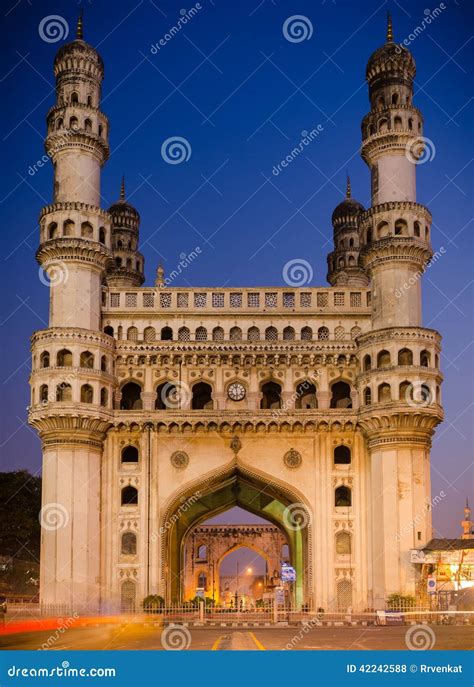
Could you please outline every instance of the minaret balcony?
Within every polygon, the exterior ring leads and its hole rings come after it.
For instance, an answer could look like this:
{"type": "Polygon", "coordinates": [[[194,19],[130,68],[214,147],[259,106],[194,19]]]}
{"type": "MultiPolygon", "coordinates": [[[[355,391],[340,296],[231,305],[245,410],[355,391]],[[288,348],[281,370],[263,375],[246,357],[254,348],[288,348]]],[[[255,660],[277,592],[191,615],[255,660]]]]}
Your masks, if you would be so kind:
{"type": "Polygon", "coordinates": [[[105,163],[109,156],[109,145],[107,139],[101,134],[92,132],[92,129],[71,127],[60,129],[50,133],[45,140],[45,147],[47,155],[52,159],[53,163],[57,161],[58,154],[65,150],[79,150],[87,152],[94,156],[101,166],[105,163]]]}

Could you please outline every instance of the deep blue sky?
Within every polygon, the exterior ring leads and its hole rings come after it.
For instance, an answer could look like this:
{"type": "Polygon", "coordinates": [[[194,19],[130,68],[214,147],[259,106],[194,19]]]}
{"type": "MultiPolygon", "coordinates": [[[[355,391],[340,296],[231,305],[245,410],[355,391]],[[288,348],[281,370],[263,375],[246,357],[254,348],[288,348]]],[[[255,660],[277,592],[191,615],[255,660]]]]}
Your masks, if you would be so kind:
{"type": "MultiPolygon", "coordinates": [[[[313,265],[315,286],[325,284],[326,255],[330,248],[332,210],[343,196],[346,169],[351,173],[353,193],[366,207],[369,202],[369,171],[358,155],[361,119],[369,109],[364,79],[365,67],[369,54],[384,42],[386,2],[248,0],[202,0],[202,10],[156,55],[150,49],[177,21],[184,4],[162,0],[136,2],[32,2],[3,3],[1,94],[3,104],[1,187],[4,295],[2,300],[3,368],[2,377],[3,469],[40,469],[40,448],[35,433],[25,425],[30,363],[29,336],[33,330],[47,326],[48,290],[40,283],[34,255],[38,242],[37,219],[41,206],[51,201],[52,175],[48,164],[32,175],[28,171],[44,153],[45,113],[54,102],[53,57],[63,41],[48,43],[39,37],[38,27],[44,16],[59,14],[70,24],[72,38],[78,8],[85,8],[85,39],[98,47],[106,66],[103,107],[111,122],[111,157],[103,171],[102,204],[105,208],[117,198],[121,173],[126,172],[128,195],[141,213],[142,248],[146,258],[147,284],[152,284],[159,259],[171,271],[183,253],[200,246],[202,253],[176,285],[282,285],[282,267],[290,258],[304,258],[313,265]],[[162,142],[173,135],[187,138],[193,151],[188,163],[167,165],[160,154],[162,142]],[[287,42],[281,29],[285,20],[293,14],[307,15],[313,26],[312,39],[298,43],[287,42]],[[322,134],[277,178],[271,170],[300,140],[302,132],[322,125],[322,134]]],[[[437,431],[432,454],[433,496],[443,490],[446,496],[433,511],[437,534],[456,536],[464,500],[471,490],[473,376],[472,279],[472,144],[467,135],[473,107],[469,87],[472,83],[472,4],[446,1],[446,8],[410,46],[417,63],[415,103],[425,115],[425,135],[435,142],[435,159],[418,167],[418,200],[428,205],[434,217],[432,236],[435,249],[444,246],[446,253],[424,277],[424,324],[439,329],[444,337],[442,364],[446,379],[443,389],[447,420],[437,431]]],[[[428,3],[405,0],[391,4],[396,39],[402,41],[422,21],[428,3]]]]}

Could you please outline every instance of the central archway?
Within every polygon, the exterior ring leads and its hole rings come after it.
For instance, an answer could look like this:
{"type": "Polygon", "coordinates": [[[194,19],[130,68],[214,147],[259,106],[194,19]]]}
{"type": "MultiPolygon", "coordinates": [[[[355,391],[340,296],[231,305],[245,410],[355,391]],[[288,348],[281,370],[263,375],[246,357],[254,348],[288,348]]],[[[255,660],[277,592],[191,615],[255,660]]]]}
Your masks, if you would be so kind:
{"type": "Polygon", "coordinates": [[[269,477],[235,464],[193,483],[173,498],[163,515],[160,530],[161,534],[162,586],[167,602],[183,602],[184,546],[187,535],[200,523],[235,506],[260,516],[283,530],[288,542],[290,561],[297,574],[295,585],[295,601],[298,608],[304,603],[311,604],[311,519],[309,511],[300,494],[292,492],[284,485],[269,477]]]}

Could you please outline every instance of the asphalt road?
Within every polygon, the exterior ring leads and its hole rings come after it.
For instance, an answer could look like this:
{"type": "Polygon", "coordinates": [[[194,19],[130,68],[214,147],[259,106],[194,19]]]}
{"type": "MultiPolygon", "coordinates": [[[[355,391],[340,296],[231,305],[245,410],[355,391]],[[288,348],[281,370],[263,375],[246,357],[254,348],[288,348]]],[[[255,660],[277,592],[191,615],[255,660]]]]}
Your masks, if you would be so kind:
{"type": "MultiPolygon", "coordinates": [[[[0,649],[36,650],[42,647],[54,650],[157,650],[170,649],[209,650],[280,650],[284,649],[303,650],[403,650],[408,648],[405,639],[411,626],[389,627],[314,628],[305,633],[300,626],[280,628],[184,628],[180,626],[165,628],[137,623],[107,627],[68,628],[62,634],[55,631],[42,631],[0,637],[0,649]]],[[[430,645],[434,635],[434,644],[431,648],[435,650],[462,649],[474,649],[474,626],[438,626],[434,625],[429,640],[430,645]]]]}

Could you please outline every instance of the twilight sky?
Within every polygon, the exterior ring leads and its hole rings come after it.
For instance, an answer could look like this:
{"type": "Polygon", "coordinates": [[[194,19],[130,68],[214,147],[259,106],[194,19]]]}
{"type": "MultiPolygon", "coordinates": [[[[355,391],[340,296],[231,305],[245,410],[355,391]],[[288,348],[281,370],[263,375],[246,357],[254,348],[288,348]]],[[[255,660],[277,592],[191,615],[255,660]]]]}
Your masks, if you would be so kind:
{"type": "MultiPolygon", "coordinates": [[[[176,36],[157,49],[153,47],[192,5],[165,0],[70,2],[9,1],[1,8],[3,56],[0,85],[2,102],[1,149],[2,272],[4,291],[1,306],[2,362],[2,469],[41,469],[40,445],[35,433],[25,424],[30,364],[29,337],[33,331],[47,326],[48,290],[40,280],[34,256],[39,236],[37,220],[41,207],[52,201],[52,171],[49,163],[41,165],[46,111],[54,104],[53,58],[64,41],[48,42],[39,35],[42,19],[57,14],[73,39],[78,9],[84,8],[85,39],[99,49],[106,66],[102,108],[111,121],[111,156],[102,173],[102,207],[106,208],[118,197],[120,178],[125,171],[128,197],[141,213],[141,247],[146,259],[146,285],[152,285],[159,260],[169,273],[185,255],[199,246],[201,253],[174,285],[230,286],[283,286],[282,267],[291,258],[304,258],[314,271],[313,285],[326,285],[326,256],[331,248],[331,212],[343,197],[346,169],[351,174],[353,195],[365,205],[369,204],[369,171],[359,156],[361,118],[369,111],[364,69],[371,53],[384,42],[386,2],[247,0],[201,0],[199,11],[176,36]],[[167,165],[160,151],[164,140],[178,136],[187,139],[191,153],[188,162],[167,165]],[[312,32],[306,41],[290,42],[282,32],[285,19],[296,14],[309,18],[312,32]],[[277,176],[271,170],[301,141],[302,133],[319,127],[320,133],[299,157],[277,176]]],[[[405,40],[437,6],[442,11],[409,45],[417,64],[415,102],[425,117],[424,135],[434,142],[434,157],[418,167],[418,201],[428,206],[433,216],[432,240],[435,251],[444,246],[444,254],[427,272],[423,280],[425,326],[439,329],[443,337],[443,395],[447,421],[436,432],[432,454],[432,492],[443,497],[433,511],[436,536],[457,536],[465,498],[472,493],[473,360],[472,242],[472,141],[468,137],[468,122],[472,115],[472,4],[458,0],[432,5],[415,0],[390,3],[396,41],[405,40]]]]}

